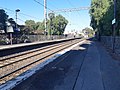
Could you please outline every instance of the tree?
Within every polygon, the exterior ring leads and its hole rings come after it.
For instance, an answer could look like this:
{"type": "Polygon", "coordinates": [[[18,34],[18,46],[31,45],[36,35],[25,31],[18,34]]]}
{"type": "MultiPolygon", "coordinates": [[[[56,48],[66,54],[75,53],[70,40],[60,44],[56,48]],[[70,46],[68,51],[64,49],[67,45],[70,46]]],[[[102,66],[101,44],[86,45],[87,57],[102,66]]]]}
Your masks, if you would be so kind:
{"type": "Polygon", "coordinates": [[[99,34],[100,36],[103,35],[111,35],[112,33],[112,27],[113,13],[113,0],[92,0],[91,5],[90,13],[91,17],[91,25],[95,31],[96,30],[99,34]]]}
{"type": "Polygon", "coordinates": [[[23,31],[25,31],[25,34],[27,30],[30,35],[31,33],[34,34],[44,34],[45,27],[44,26],[44,21],[42,22],[36,22],[33,20],[26,20],[25,23],[25,27],[23,31]]]}
{"type": "Polygon", "coordinates": [[[116,22],[117,28],[116,27],[117,31],[116,33],[118,33],[116,34],[120,36],[120,0],[116,0],[116,20],[117,18],[116,22]]]}
{"type": "Polygon", "coordinates": [[[8,16],[5,12],[5,10],[1,9],[0,10],[0,30],[5,30],[6,33],[6,22],[8,18],[8,16]]]}
{"type": "MultiPolygon", "coordinates": [[[[112,21],[114,18],[114,5],[113,1],[115,0],[92,0],[91,5],[90,13],[91,17],[91,25],[94,29],[94,30],[98,29],[96,30],[102,35],[112,35],[113,31],[112,33],[112,26],[113,28],[112,21]]],[[[116,35],[120,35],[120,0],[116,0],[116,31],[115,29],[116,35]]]]}
{"type": "Polygon", "coordinates": [[[93,37],[94,36],[94,32],[93,29],[91,29],[87,27],[81,31],[86,35],[88,35],[88,37],[93,37]]]}
{"type": "MultiPolygon", "coordinates": [[[[49,18],[53,20],[49,20],[48,18],[47,23],[48,34],[57,35],[62,35],[63,34],[67,24],[68,24],[68,21],[65,19],[66,18],[61,15],[55,16],[54,12],[53,14],[52,12],[50,15],[49,13],[49,18]]],[[[27,26],[26,30],[30,31],[30,34],[32,31],[35,35],[35,33],[39,34],[37,33],[44,34],[45,29],[44,24],[45,21],[44,20],[41,22],[36,22],[33,20],[26,20],[25,23],[26,28],[27,26]]]]}
{"type": "Polygon", "coordinates": [[[56,16],[53,20],[53,32],[52,30],[53,34],[60,35],[62,35],[63,34],[66,27],[68,23],[69,22],[65,19],[66,18],[61,15],[56,16]]]}
{"type": "Polygon", "coordinates": [[[53,34],[53,19],[55,19],[55,14],[53,13],[49,13],[48,16],[50,20],[49,23],[50,21],[49,26],[50,24],[48,33],[49,35],[53,34]]]}
{"type": "Polygon", "coordinates": [[[45,27],[44,26],[44,22],[36,22],[36,27],[38,35],[39,34],[44,34],[45,27]]]}
{"type": "Polygon", "coordinates": [[[37,26],[34,20],[27,20],[26,19],[25,24],[30,30],[30,31],[34,33],[35,31],[36,29],[37,31],[37,26]]]}

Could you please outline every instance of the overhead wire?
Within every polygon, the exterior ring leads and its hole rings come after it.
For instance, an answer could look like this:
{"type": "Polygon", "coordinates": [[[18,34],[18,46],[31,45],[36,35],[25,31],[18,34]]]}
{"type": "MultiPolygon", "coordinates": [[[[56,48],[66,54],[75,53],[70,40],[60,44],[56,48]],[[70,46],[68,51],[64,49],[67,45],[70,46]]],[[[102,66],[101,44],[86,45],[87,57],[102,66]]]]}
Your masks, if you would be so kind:
{"type": "MultiPolygon", "coordinates": [[[[36,0],[34,0],[34,1],[44,7],[45,7],[43,4],[36,0]]],[[[47,9],[51,11],[54,11],[52,10],[46,6],[47,9]]]]}
{"type": "Polygon", "coordinates": [[[25,21],[19,18],[16,18],[19,20],[23,22],[25,22],[25,21]]]}
{"type": "MultiPolygon", "coordinates": [[[[68,0],[66,1],[73,7],[75,6],[68,0]]],[[[80,13],[78,11],[77,13],[80,15],[80,13]]]]}
{"type": "Polygon", "coordinates": [[[19,14],[30,17],[35,19],[39,19],[39,18],[29,15],[23,13],[19,13],[19,14]]]}
{"type": "MultiPolygon", "coordinates": [[[[23,13],[20,12],[19,14],[29,17],[36,19],[40,19],[38,18],[33,16],[23,13]]],[[[14,13],[15,11],[7,8],[5,7],[0,7],[1,8],[11,12],[14,13]]],[[[36,0],[34,0],[35,2],[44,7],[44,5],[38,1],[36,0]]],[[[52,12],[57,13],[55,12],[46,6],[47,9],[52,12]]],[[[72,4],[69,2],[68,0],[69,4],[72,4]]],[[[68,16],[65,12],[64,13],[68,16]]],[[[23,21],[23,20],[22,19],[22,21],[23,21]]]]}
{"type": "MultiPolygon", "coordinates": [[[[42,3],[36,0],[34,0],[34,1],[44,7],[45,7],[42,3]]],[[[46,6],[46,8],[50,11],[54,13],[57,13],[53,11],[55,10],[52,10],[46,6]]],[[[65,12],[64,13],[68,16],[65,12]]],[[[56,8],[55,5],[54,7],[56,8]]]]}
{"type": "MultiPolygon", "coordinates": [[[[51,5],[57,9],[59,9],[57,7],[52,4],[51,5]]],[[[67,12],[61,12],[63,13],[67,16],[70,17],[65,13],[67,12]]],[[[56,13],[58,12],[54,12],[54,10],[51,11],[55,13],[56,13]]]]}
{"type": "MultiPolygon", "coordinates": [[[[36,19],[40,19],[38,18],[33,16],[23,13],[20,12],[19,14],[29,17],[36,19]]],[[[1,8],[11,12],[15,13],[15,11],[4,7],[0,7],[1,8]]]]}
{"type": "MultiPolygon", "coordinates": [[[[67,0],[67,1],[69,4],[70,5],[73,7],[74,7],[76,6],[72,4],[70,0],[67,0]]],[[[77,12],[80,17],[80,14],[77,10],[77,12]]],[[[71,10],[71,12],[72,12],[72,11],[71,10]]],[[[71,24],[70,23],[70,25],[71,25],[71,24]]],[[[72,25],[73,25],[73,24],[72,23],[72,25]]]]}

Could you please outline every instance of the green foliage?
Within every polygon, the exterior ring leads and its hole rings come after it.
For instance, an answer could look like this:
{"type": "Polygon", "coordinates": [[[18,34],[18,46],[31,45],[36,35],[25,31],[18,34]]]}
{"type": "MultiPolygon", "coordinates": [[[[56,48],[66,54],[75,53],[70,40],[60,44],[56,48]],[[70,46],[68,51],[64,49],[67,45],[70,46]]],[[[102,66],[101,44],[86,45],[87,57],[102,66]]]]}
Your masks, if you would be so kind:
{"type": "Polygon", "coordinates": [[[63,34],[67,24],[68,24],[68,21],[65,19],[66,18],[61,15],[57,15],[56,17],[53,13],[52,16],[53,14],[51,22],[49,21],[48,25],[48,29],[49,29],[51,34],[56,35],[62,35],[63,34]],[[50,29],[51,29],[51,30],[50,31],[50,29]]]}
{"type": "Polygon", "coordinates": [[[37,27],[37,30],[45,30],[44,23],[45,22],[38,22],[36,23],[37,27]]]}
{"type": "Polygon", "coordinates": [[[93,37],[95,32],[94,30],[87,27],[81,31],[86,35],[88,35],[88,37],[93,37]]]}
{"type": "Polygon", "coordinates": [[[117,32],[116,32],[120,37],[120,0],[116,0],[116,5],[117,3],[116,8],[117,6],[116,13],[117,11],[116,15],[117,21],[116,19],[117,25],[117,32]]]}
{"type": "Polygon", "coordinates": [[[26,20],[25,22],[25,26],[27,26],[23,29],[26,29],[24,30],[26,33],[26,30],[31,34],[31,33],[34,34],[42,34],[44,32],[40,32],[44,30],[44,23],[42,22],[36,22],[33,20],[26,20]]]}
{"type": "MultiPolygon", "coordinates": [[[[48,34],[51,35],[51,34],[54,35],[62,35],[63,34],[67,24],[68,24],[68,21],[65,19],[66,18],[61,15],[55,16],[55,14],[53,13],[52,13],[48,14],[48,15],[50,19],[47,21],[47,26],[48,34]]],[[[33,20],[26,20],[25,23],[26,28],[25,29],[29,31],[31,33],[37,33],[38,34],[39,33],[44,34],[45,27],[44,26],[44,21],[42,22],[36,22],[33,20]]]]}
{"type": "Polygon", "coordinates": [[[5,30],[6,30],[6,22],[8,18],[8,16],[3,9],[0,9],[0,29],[5,30]]]}
{"type": "Polygon", "coordinates": [[[36,29],[36,25],[34,20],[26,20],[25,23],[25,25],[31,29],[31,30],[35,30],[36,29]]]}
{"type": "MultiPolygon", "coordinates": [[[[98,32],[100,33],[98,34],[105,35],[112,35],[112,21],[114,18],[114,4],[113,2],[114,0],[92,0],[91,5],[90,13],[91,17],[91,25],[95,31],[96,30],[98,32]]],[[[120,9],[119,11],[120,7],[120,1],[118,0],[115,1],[117,1],[117,5],[116,18],[117,23],[115,24],[117,25],[116,32],[117,36],[119,34],[120,22],[120,9]]]]}

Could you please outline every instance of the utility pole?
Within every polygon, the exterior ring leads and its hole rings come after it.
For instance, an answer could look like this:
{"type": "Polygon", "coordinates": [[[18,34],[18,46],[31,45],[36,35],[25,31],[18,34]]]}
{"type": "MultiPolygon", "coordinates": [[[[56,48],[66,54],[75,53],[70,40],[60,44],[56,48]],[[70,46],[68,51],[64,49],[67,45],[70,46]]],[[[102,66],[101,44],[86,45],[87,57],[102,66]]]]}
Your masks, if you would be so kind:
{"type": "Polygon", "coordinates": [[[47,33],[47,0],[44,0],[44,15],[45,23],[44,21],[45,29],[45,36],[47,33]]]}
{"type": "Polygon", "coordinates": [[[116,31],[115,32],[116,28],[116,0],[114,0],[114,19],[112,23],[113,25],[113,53],[115,53],[115,41],[116,43],[115,39],[116,31]]]}

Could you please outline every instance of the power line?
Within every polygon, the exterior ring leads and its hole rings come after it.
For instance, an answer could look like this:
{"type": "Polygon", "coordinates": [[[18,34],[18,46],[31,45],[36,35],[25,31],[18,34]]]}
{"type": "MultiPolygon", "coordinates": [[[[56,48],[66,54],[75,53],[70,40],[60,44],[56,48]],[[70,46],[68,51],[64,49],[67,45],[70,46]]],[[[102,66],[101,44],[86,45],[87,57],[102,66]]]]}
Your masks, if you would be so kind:
{"type": "Polygon", "coordinates": [[[73,7],[75,6],[68,0],[66,1],[73,7]]]}
{"type": "MultiPolygon", "coordinates": [[[[47,8],[50,12],[56,13],[58,12],[55,12],[49,8],[38,1],[36,0],[34,0],[34,1],[42,6],[47,8]]],[[[64,13],[68,16],[65,12],[64,13]]],[[[55,5],[54,7],[56,8],[55,5]]]]}
{"type": "Polygon", "coordinates": [[[46,6],[43,5],[43,4],[36,0],[34,0],[34,1],[42,6],[47,8],[48,10],[53,11],[51,9],[46,6]]]}
{"type": "Polygon", "coordinates": [[[34,1],[44,7],[44,5],[38,1],[36,0],[34,0],[34,1]]]}
{"type": "Polygon", "coordinates": [[[19,18],[16,18],[19,20],[23,22],[25,22],[25,21],[19,18]]]}
{"type": "MultiPolygon", "coordinates": [[[[40,19],[38,18],[24,13],[19,13],[19,14],[29,17],[36,19],[40,19]]],[[[14,13],[15,13],[15,11],[7,8],[1,7],[0,8],[4,9],[8,11],[10,11],[14,13]]]]}
{"type": "Polygon", "coordinates": [[[26,16],[33,18],[38,19],[39,19],[39,18],[29,15],[22,13],[18,13],[23,15],[26,16]]]}
{"type": "MultiPolygon", "coordinates": [[[[68,0],[66,1],[73,7],[75,6],[68,0]]],[[[80,15],[79,11],[78,13],[77,11],[78,15],[80,15]]]]}
{"type": "MultiPolygon", "coordinates": [[[[54,8],[59,9],[57,7],[52,4],[51,4],[54,8]]],[[[66,13],[67,12],[63,12],[65,15],[69,17],[66,13]]],[[[58,13],[56,12],[55,12],[52,10],[53,13],[58,13]]]]}
{"type": "Polygon", "coordinates": [[[36,0],[34,0],[34,1],[44,7],[44,15],[45,23],[44,21],[45,29],[45,34],[46,36],[47,28],[47,9],[51,11],[53,11],[51,9],[47,7],[47,2],[48,1],[44,0],[44,5],[38,1],[36,0]]]}

